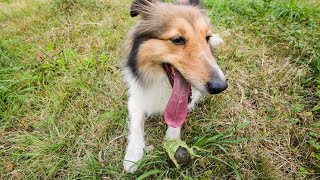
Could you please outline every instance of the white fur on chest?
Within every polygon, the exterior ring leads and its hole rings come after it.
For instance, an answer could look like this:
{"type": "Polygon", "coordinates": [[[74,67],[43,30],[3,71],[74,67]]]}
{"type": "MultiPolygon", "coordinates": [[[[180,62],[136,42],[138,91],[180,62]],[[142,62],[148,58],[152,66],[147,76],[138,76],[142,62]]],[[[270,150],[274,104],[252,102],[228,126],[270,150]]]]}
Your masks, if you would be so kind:
{"type": "MultiPolygon", "coordinates": [[[[129,97],[129,102],[128,106],[135,106],[136,108],[140,107],[146,114],[148,116],[155,113],[163,113],[169,100],[171,96],[172,90],[172,88],[170,84],[166,75],[161,75],[163,76],[158,77],[153,83],[146,87],[142,87],[137,81],[131,78],[126,80],[129,84],[129,91],[128,89],[129,97]]],[[[192,100],[189,104],[187,109],[192,110],[195,104],[199,99],[201,95],[200,92],[193,88],[192,89],[192,97],[191,95],[192,100]]]]}

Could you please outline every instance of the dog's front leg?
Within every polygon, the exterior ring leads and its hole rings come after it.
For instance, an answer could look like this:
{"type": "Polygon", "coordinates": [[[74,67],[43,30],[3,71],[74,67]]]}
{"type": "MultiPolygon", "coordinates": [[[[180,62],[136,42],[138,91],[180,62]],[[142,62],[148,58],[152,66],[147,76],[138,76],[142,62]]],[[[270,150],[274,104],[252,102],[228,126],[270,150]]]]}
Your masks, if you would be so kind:
{"type": "Polygon", "coordinates": [[[143,157],[145,144],[144,137],[144,132],[145,114],[144,110],[139,107],[138,103],[133,99],[135,98],[129,98],[128,104],[129,118],[129,128],[128,145],[126,150],[126,154],[124,160],[124,169],[126,172],[130,172],[132,173],[136,171],[138,167],[138,161],[142,159],[143,157]]]}
{"type": "Polygon", "coordinates": [[[168,128],[166,132],[166,137],[172,139],[180,139],[181,130],[181,126],[176,128],[175,128],[168,126],[168,128]]]}

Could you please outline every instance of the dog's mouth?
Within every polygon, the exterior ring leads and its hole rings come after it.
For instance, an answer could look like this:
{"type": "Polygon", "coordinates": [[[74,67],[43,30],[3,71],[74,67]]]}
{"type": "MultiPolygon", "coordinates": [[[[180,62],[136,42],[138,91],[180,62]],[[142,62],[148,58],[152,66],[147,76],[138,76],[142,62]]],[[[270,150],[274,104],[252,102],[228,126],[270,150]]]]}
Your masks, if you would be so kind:
{"type": "Polygon", "coordinates": [[[188,111],[188,104],[191,100],[191,86],[189,82],[184,78],[178,70],[171,65],[164,62],[163,67],[172,86],[172,93],[165,110],[164,115],[165,122],[170,126],[176,128],[180,126],[185,122],[188,111]]]}

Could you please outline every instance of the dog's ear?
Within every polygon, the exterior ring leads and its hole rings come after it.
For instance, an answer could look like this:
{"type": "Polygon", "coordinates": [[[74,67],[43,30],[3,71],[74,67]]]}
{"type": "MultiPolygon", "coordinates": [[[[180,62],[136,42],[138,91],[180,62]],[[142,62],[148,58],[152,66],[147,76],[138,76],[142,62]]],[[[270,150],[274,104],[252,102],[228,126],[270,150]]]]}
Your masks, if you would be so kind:
{"type": "Polygon", "coordinates": [[[153,6],[154,8],[154,4],[159,0],[133,0],[133,2],[131,6],[130,13],[131,17],[134,17],[139,15],[139,14],[143,15],[143,16],[148,14],[149,12],[150,14],[150,8],[151,10],[153,6]]]}
{"type": "Polygon", "coordinates": [[[210,46],[211,51],[214,53],[214,52],[218,47],[223,45],[224,43],[223,39],[217,34],[212,34],[212,36],[210,38],[208,42],[210,46]]]}
{"type": "Polygon", "coordinates": [[[177,3],[183,4],[187,4],[197,6],[201,6],[201,4],[200,0],[178,0],[177,3]]]}

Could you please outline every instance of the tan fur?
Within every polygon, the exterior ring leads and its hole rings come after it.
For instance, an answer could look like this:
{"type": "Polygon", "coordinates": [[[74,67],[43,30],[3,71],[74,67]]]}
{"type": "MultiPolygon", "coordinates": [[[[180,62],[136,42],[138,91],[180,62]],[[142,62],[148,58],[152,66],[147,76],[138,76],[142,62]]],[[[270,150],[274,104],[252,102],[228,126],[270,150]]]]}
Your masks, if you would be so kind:
{"type": "Polygon", "coordinates": [[[209,21],[202,11],[196,7],[183,5],[177,5],[160,3],[156,3],[149,7],[144,7],[141,21],[139,25],[135,27],[129,35],[126,45],[128,46],[127,51],[128,53],[132,45],[132,37],[134,33],[147,32],[151,30],[160,32],[158,37],[144,42],[139,48],[138,61],[138,70],[146,82],[153,80],[149,78],[158,77],[154,74],[165,73],[161,66],[164,63],[170,63],[193,85],[197,87],[204,86],[210,79],[212,74],[210,66],[206,59],[210,59],[211,61],[215,61],[210,49],[210,45],[206,41],[206,36],[211,34],[211,29],[209,21]],[[186,45],[176,45],[171,42],[171,38],[181,36],[186,39],[186,45]]]}

